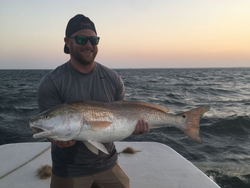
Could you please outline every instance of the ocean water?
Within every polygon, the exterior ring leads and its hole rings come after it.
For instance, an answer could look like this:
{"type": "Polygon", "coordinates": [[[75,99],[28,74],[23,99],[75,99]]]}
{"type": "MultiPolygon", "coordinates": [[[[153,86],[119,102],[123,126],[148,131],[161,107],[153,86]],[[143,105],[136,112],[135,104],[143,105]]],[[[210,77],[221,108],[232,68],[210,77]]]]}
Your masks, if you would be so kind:
{"type": "MultiPolygon", "coordinates": [[[[126,100],[145,101],[158,104],[168,107],[171,113],[178,113],[189,110],[196,107],[207,105],[211,107],[209,111],[204,114],[200,122],[200,134],[202,141],[202,145],[191,140],[184,134],[175,128],[170,127],[152,130],[150,133],[137,136],[131,136],[125,141],[153,141],[162,143],[171,147],[195,165],[205,173],[219,185],[223,188],[250,188],[250,72],[250,68],[212,68],[210,69],[124,69],[116,70],[123,78],[126,89],[126,100]]],[[[28,121],[38,114],[38,108],[36,100],[36,90],[39,82],[44,74],[50,70],[0,70],[0,145],[11,143],[44,141],[44,139],[37,140],[32,138],[33,131],[29,127],[28,121]]]]}

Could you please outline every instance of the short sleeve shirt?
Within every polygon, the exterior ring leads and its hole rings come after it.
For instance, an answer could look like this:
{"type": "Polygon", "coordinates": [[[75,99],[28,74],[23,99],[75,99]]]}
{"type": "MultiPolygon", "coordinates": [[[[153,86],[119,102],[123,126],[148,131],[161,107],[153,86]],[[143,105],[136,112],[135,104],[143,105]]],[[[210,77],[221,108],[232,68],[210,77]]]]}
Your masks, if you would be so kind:
{"type": "MultiPolygon", "coordinates": [[[[95,67],[91,73],[85,74],[79,72],[73,67],[70,62],[65,63],[43,77],[38,88],[38,105],[41,113],[42,112],[49,109],[59,104],[78,101],[89,101],[108,102],[112,102],[125,99],[125,90],[123,82],[120,76],[114,71],[96,62],[95,63],[95,67]]],[[[94,154],[87,148],[83,142],[77,141],[75,145],[65,148],[60,148],[52,144],[52,173],[60,177],[78,177],[85,176],[102,172],[111,168],[116,164],[117,158],[117,154],[114,143],[105,143],[104,145],[108,151],[109,155],[99,152],[99,155],[94,154]]]]}

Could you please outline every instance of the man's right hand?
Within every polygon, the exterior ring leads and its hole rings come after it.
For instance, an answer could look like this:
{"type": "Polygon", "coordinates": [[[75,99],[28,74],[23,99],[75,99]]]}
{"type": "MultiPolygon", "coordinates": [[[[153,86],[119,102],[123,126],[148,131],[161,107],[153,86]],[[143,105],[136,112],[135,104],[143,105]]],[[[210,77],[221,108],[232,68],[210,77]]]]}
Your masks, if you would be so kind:
{"type": "Polygon", "coordinates": [[[73,146],[76,142],[75,140],[65,141],[59,141],[51,139],[49,139],[51,142],[61,148],[73,146]]]}

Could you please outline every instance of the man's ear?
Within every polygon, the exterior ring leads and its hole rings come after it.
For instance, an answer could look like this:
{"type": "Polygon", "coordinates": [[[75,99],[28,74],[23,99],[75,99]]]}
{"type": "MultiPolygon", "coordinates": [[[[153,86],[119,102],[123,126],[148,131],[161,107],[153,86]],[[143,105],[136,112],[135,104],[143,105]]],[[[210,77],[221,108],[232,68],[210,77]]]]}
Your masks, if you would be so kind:
{"type": "Polygon", "coordinates": [[[64,40],[65,43],[68,48],[69,48],[69,38],[67,37],[65,37],[64,40]]]}

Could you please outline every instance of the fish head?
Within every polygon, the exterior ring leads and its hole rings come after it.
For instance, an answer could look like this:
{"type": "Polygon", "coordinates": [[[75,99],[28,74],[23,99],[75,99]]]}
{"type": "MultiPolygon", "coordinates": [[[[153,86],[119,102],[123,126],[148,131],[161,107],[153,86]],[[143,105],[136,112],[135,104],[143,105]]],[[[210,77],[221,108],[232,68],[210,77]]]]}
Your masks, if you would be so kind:
{"type": "Polygon", "coordinates": [[[62,104],[46,111],[42,113],[30,120],[30,127],[36,131],[37,133],[32,136],[35,138],[45,138],[43,137],[50,138],[56,140],[66,141],[71,140],[77,136],[81,130],[83,119],[80,112],[75,108],[71,106],[66,104],[62,104]]]}

